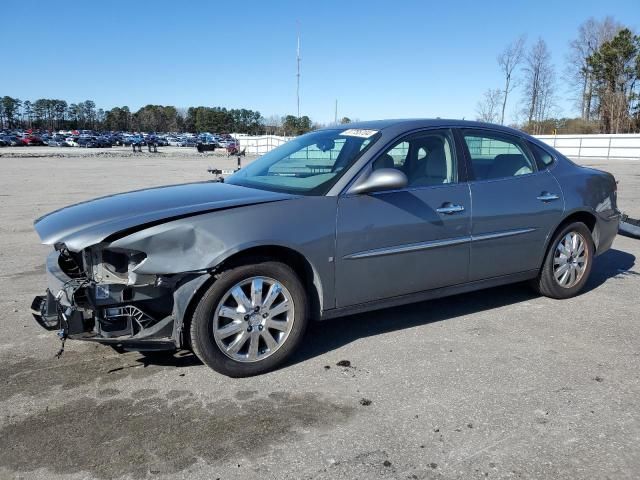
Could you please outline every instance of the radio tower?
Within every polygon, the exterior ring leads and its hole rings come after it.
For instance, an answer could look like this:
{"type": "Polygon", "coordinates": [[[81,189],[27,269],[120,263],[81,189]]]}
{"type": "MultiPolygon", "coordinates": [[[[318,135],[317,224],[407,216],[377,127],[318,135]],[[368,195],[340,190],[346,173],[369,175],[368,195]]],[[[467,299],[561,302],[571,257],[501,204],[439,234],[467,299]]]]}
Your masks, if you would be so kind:
{"type": "Polygon", "coordinates": [[[300,118],[300,63],[301,59],[300,54],[300,36],[299,23],[298,21],[297,40],[297,73],[296,78],[297,76],[297,118],[300,118]]]}

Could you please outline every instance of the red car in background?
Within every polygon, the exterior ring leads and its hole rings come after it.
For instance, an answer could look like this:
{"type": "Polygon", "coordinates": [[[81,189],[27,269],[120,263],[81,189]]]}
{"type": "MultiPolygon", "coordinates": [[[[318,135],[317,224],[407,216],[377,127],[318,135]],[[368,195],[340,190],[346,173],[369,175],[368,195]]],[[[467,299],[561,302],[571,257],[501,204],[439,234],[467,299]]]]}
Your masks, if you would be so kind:
{"type": "Polygon", "coordinates": [[[32,135],[28,135],[30,136],[23,137],[21,138],[22,142],[25,146],[43,146],[47,145],[45,143],[40,137],[32,135]]]}

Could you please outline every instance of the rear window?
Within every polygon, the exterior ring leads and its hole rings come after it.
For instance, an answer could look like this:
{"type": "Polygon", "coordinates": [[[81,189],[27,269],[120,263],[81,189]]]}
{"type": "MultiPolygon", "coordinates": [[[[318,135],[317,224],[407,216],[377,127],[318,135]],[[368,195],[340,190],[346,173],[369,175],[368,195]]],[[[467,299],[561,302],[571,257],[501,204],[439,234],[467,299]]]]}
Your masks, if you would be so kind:
{"type": "Polygon", "coordinates": [[[534,156],[539,170],[543,170],[550,166],[554,161],[553,156],[537,145],[529,141],[529,146],[534,156]]]}

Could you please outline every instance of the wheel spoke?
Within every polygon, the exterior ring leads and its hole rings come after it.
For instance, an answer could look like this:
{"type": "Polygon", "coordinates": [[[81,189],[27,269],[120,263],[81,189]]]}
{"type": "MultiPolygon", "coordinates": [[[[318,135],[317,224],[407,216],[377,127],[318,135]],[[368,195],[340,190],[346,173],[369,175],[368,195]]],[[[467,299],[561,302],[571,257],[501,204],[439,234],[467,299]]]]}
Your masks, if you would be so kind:
{"type": "Polygon", "coordinates": [[[563,265],[567,263],[567,258],[564,254],[560,254],[560,256],[554,258],[554,265],[563,265]]]}
{"type": "Polygon", "coordinates": [[[240,321],[234,321],[223,327],[218,329],[217,332],[218,336],[222,339],[224,339],[228,337],[246,329],[244,322],[240,321]]]}
{"type": "Polygon", "coordinates": [[[570,256],[570,252],[564,243],[567,240],[565,239],[564,238],[563,242],[559,243],[557,249],[558,247],[559,252],[566,257],[568,257],[570,256]]]}
{"type": "Polygon", "coordinates": [[[245,330],[241,335],[240,335],[228,346],[226,351],[230,354],[237,354],[238,351],[243,347],[246,342],[248,338],[248,335],[245,330]]]}
{"type": "Polygon", "coordinates": [[[235,300],[238,304],[239,308],[245,309],[243,313],[251,311],[251,303],[240,286],[238,285],[231,290],[231,294],[235,300]]]}
{"type": "Polygon", "coordinates": [[[251,335],[249,339],[249,345],[247,357],[251,360],[255,360],[256,359],[258,355],[259,337],[258,335],[251,335]]]}
{"type": "Polygon", "coordinates": [[[275,317],[289,310],[290,306],[288,300],[284,300],[284,301],[269,310],[269,313],[271,317],[275,317]]]}
{"type": "Polygon", "coordinates": [[[231,307],[224,306],[222,307],[221,307],[219,311],[219,315],[220,317],[229,318],[234,320],[241,321],[244,319],[244,314],[231,307]]]}
{"type": "Polygon", "coordinates": [[[284,332],[286,332],[288,328],[288,322],[283,320],[277,320],[269,319],[266,323],[266,328],[269,329],[273,329],[278,330],[284,332]]]}
{"type": "Polygon", "coordinates": [[[263,303],[263,307],[267,309],[271,308],[271,306],[276,299],[282,291],[281,287],[279,283],[275,283],[271,285],[271,286],[263,303]]]}
{"type": "Polygon", "coordinates": [[[558,279],[559,280],[562,275],[569,269],[569,265],[568,263],[564,263],[563,265],[556,270],[555,275],[556,279],[558,279]]]}
{"type": "Polygon", "coordinates": [[[277,343],[273,336],[269,330],[270,329],[266,329],[261,334],[264,341],[267,347],[270,351],[272,351],[277,347],[277,343]]]}
{"type": "Polygon", "coordinates": [[[256,278],[252,280],[251,298],[251,305],[254,307],[258,307],[262,306],[262,300],[263,280],[260,278],[256,278]]]}
{"type": "Polygon", "coordinates": [[[569,269],[567,269],[562,276],[558,280],[561,285],[565,285],[567,282],[566,283],[567,278],[569,275],[569,269]]]}

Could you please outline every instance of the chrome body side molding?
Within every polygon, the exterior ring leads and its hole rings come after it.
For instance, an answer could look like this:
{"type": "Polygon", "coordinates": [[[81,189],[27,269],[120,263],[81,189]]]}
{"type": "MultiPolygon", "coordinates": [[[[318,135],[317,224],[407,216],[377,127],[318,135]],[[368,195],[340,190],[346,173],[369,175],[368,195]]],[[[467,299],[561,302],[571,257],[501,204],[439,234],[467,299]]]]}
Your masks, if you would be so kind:
{"type": "Polygon", "coordinates": [[[342,258],[350,260],[412,252],[461,244],[472,242],[489,240],[520,235],[533,232],[535,228],[520,229],[511,230],[468,236],[408,244],[382,248],[353,253],[342,258]]]}

